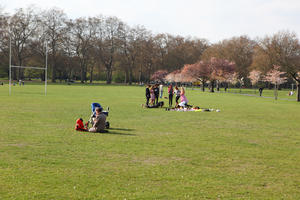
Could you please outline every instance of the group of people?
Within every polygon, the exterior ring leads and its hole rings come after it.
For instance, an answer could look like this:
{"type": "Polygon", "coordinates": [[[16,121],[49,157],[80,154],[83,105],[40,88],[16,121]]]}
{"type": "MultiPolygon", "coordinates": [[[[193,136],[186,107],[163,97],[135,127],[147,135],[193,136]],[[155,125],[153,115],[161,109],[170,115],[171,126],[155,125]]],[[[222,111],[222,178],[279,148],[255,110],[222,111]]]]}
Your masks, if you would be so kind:
{"type": "Polygon", "coordinates": [[[157,104],[158,103],[159,95],[160,97],[161,98],[162,98],[163,92],[163,86],[162,84],[158,85],[159,84],[156,84],[152,85],[147,85],[146,90],[146,106],[153,106],[157,104]]]}
{"type": "MultiPolygon", "coordinates": [[[[160,85],[156,84],[154,85],[147,85],[146,90],[146,107],[150,108],[155,107],[161,107],[163,106],[163,102],[158,102],[158,97],[163,98],[163,86],[161,83],[160,85]]],[[[185,95],[185,89],[182,87],[179,89],[176,84],[175,88],[171,83],[168,87],[168,97],[166,97],[169,101],[169,107],[172,107],[173,105],[173,98],[175,95],[175,100],[176,104],[175,107],[184,107],[188,106],[188,101],[185,95]],[[180,98],[180,102],[179,104],[179,100],[180,98]]]]}

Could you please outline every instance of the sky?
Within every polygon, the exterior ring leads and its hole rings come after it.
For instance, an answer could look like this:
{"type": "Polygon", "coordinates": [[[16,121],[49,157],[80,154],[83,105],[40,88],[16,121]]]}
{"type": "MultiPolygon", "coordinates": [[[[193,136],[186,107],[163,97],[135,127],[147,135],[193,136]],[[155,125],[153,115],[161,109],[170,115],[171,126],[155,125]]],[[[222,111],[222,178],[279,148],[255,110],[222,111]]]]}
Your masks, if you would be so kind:
{"type": "Polygon", "coordinates": [[[160,33],[169,33],[173,35],[188,36],[207,39],[213,43],[236,36],[247,35],[251,38],[262,37],[276,33],[279,31],[290,31],[295,33],[299,38],[300,34],[300,0],[105,0],[9,0],[0,0],[0,7],[4,8],[4,11],[11,14],[18,8],[25,8],[34,5],[38,8],[45,9],[49,9],[54,7],[62,9],[66,13],[69,18],[96,16],[101,14],[105,16],[114,16],[131,26],[142,25],[155,34],[160,33]]]}

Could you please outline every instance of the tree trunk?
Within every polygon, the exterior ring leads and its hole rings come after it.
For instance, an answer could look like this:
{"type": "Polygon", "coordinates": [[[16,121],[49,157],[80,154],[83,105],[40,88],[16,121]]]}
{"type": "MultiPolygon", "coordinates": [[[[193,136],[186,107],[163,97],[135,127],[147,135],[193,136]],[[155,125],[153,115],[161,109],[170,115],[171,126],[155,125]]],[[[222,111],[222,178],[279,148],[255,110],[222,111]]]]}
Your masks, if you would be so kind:
{"type": "Polygon", "coordinates": [[[111,84],[112,80],[112,71],[110,66],[107,66],[106,69],[107,73],[106,71],[106,82],[107,84],[111,84]]]}
{"type": "Polygon", "coordinates": [[[205,89],[205,82],[202,82],[202,90],[204,93],[205,89]]]}
{"type": "Polygon", "coordinates": [[[40,74],[41,76],[40,75],[41,78],[41,82],[44,82],[45,80],[45,71],[40,74]]]}
{"type": "Polygon", "coordinates": [[[130,67],[129,72],[129,85],[132,85],[132,69],[130,67]]]}
{"type": "Polygon", "coordinates": [[[84,77],[83,79],[84,73],[82,68],[81,71],[81,83],[84,83],[84,77]]]}
{"type": "Polygon", "coordinates": [[[275,100],[277,100],[278,94],[277,84],[275,84],[274,88],[274,92],[275,100]]]}
{"type": "Polygon", "coordinates": [[[141,84],[142,80],[142,65],[140,65],[139,76],[139,81],[141,84]]]}
{"type": "Polygon", "coordinates": [[[56,73],[55,66],[53,63],[52,67],[52,71],[51,69],[52,75],[51,81],[54,82],[52,83],[56,82],[56,73]]]}
{"type": "Polygon", "coordinates": [[[94,82],[93,81],[93,68],[95,67],[91,66],[90,75],[90,83],[94,82]]]}
{"type": "Polygon", "coordinates": [[[125,69],[125,74],[124,83],[126,84],[128,81],[128,71],[129,70],[125,69]]]}
{"type": "Polygon", "coordinates": [[[12,80],[17,80],[17,75],[16,68],[12,68],[12,80]]]}
{"type": "Polygon", "coordinates": [[[84,83],[85,79],[85,68],[83,65],[81,68],[81,83],[84,83]]]}
{"type": "Polygon", "coordinates": [[[214,90],[214,85],[215,81],[213,81],[215,80],[211,81],[211,87],[210,92],[212,92],[213,94],[214,90]]]}
{"type": "Polygon", "coordinates": [[[300,82],[298,82],[297,85],[297,102],[300,102],[300,82]]]}
{"type": "MultiPolygon", "coordinates": [[[[18,80],[22,80],[24,77],[23,71],[22,68],[18,68],[18,80]]],[[[22,59],[19,59],[19,66],[22,66],[23,62],[22,63],[22,59]]]]}

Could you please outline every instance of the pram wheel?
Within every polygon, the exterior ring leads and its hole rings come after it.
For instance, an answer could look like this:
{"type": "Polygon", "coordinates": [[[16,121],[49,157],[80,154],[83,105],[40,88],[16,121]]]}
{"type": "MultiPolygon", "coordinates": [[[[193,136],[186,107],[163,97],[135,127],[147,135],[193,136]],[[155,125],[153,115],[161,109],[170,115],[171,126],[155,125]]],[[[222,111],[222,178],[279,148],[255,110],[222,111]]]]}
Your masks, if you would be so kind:
{"type": "Polygon", "coordinates": [[[109,129],[110,127],[110,123],[108,122],[107,121],[105,125],[106,129],[109,129]]]}

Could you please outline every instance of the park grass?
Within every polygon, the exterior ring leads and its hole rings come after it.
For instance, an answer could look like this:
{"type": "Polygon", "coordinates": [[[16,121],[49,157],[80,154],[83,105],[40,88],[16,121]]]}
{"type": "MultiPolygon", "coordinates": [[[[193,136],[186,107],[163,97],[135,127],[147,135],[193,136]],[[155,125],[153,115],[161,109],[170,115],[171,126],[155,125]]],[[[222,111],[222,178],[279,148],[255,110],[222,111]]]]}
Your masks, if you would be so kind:
{"type": "MultiPolygon", "coordinates": [[[[0,199],[300,199],[300,193],[300,111],[298,102],[280,99],[264,98],[228,93],[211,93],[188,89],[186,94],[191,104],[209,108],[220,109],[222,112],[173,112],[160,109],[144,109],[140,107],[144,100],[144,87],[130,86],[76,85],[48,85],[48,95],[44,97],[44,85],[12,86],[12,95],[8,97],[8,86],[0,86],[0,199]],[[90,114],[90,106],[91,102],[100,102],[104,107],[110,106],[109,120],[112,128],[109,134],[74,132],[75,119],[81,117],[87,120],[90,114]]],[[[279,96],[285,97],[286,93],[282,91],[279,96]]]]}

